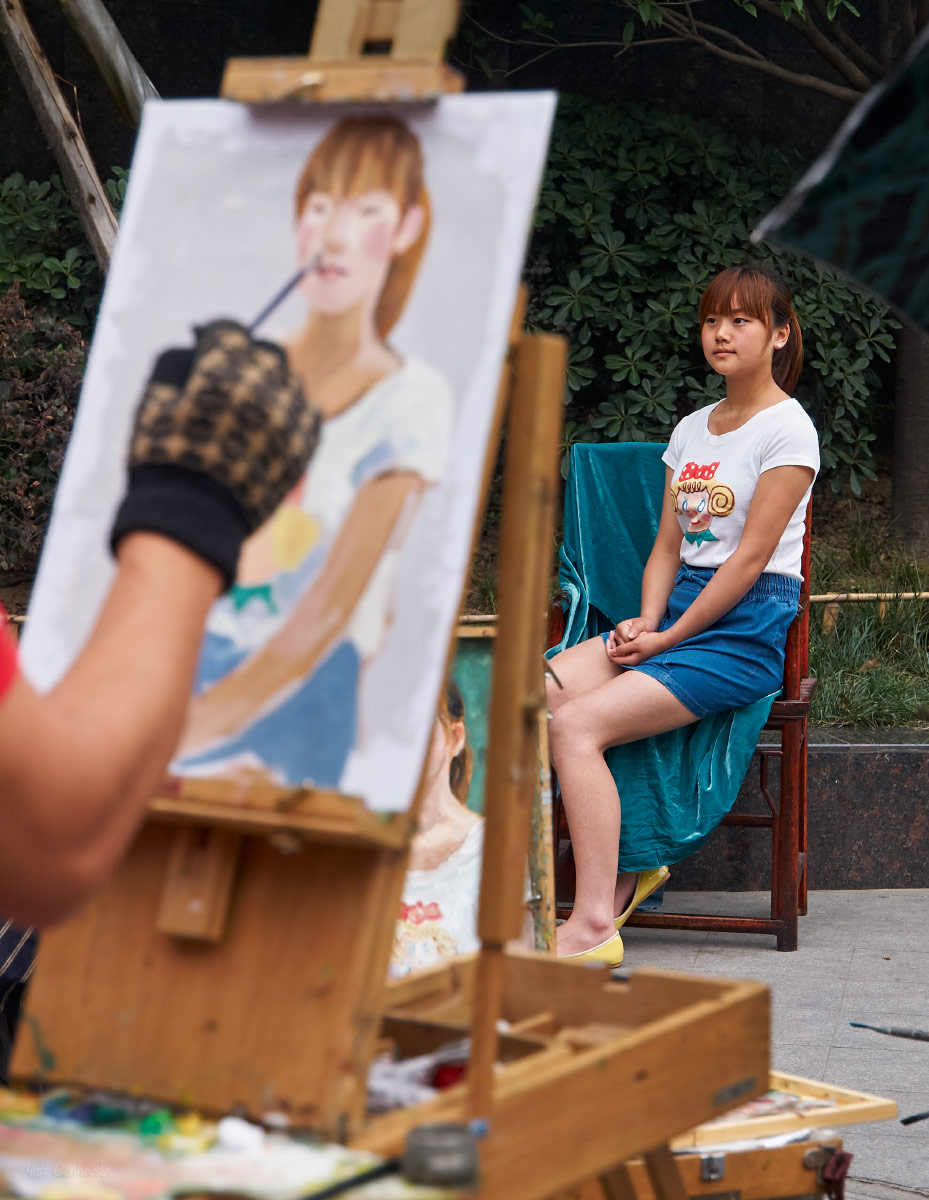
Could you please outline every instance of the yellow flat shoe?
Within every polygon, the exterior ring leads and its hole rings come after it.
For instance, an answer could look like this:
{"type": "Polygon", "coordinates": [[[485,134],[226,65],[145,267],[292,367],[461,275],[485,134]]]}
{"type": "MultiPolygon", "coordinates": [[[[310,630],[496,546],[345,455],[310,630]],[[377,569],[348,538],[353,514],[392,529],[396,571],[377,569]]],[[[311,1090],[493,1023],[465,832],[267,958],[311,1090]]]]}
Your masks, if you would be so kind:
{"type": "Polygon", "coordinates": [[[580,962],[598,963],[616,967],[622,964],[624,953],[624,946],[620,935],[618,931],[601,943],[585,951],[559,957],[580,962]]]}
{"type": "Polygon", "coordinates": [[[621,914],[615,918],[614,924],[617,931],[623,926],[629,917],[639,904],[667,881],[670,875],[669,867],[665,866],[660,866],[650,870],[638,872],[636,887],[630,902],[621,914]]]}

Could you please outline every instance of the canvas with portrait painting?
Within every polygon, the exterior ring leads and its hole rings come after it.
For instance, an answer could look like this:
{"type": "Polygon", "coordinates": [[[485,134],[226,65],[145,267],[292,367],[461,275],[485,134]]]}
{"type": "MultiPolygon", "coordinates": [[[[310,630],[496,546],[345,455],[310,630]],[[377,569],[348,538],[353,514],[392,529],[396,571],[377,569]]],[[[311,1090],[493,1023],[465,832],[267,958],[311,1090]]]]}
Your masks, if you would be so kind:
{"type": "Polygon", "coordinates": [[[49,688],[66,669],[90,628],[112,572],[106,537],[124,484],[123,466],[134,406],[154,356],[166,346],[190,344],[192,328],[219,317],[235,318],[284,348],[291,368],[322,417],[320,443],[306,473],[270,520],[244,545],[236,582],[210,613],[188,717],[171,773],[191,778],[322,788],[360,796],[373,810],[396,811],[409,807],[426,753],[467,560],[506,338],[552,118],[553,97],[546,93],[444,97],[437,105],[406,108],[256,110],[221,101],[152,103],[146,107],[120,233],[30,613],[24,667],[39,687],[49,688]]]}

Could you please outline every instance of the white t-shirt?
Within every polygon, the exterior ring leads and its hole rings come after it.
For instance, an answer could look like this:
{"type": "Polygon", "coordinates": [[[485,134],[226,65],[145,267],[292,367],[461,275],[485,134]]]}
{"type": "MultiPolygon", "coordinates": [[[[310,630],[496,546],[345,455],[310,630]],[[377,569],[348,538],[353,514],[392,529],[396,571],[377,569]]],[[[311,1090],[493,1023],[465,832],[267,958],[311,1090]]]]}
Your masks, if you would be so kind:
{"type": "Polygon", "coordinates": [[[485,821],[473,825],[462,844],[435,868],[426,870],[409,870],[405,880],[400,916],[395,931],[390,967],[391,976],[397,977],[435,965],[448,957],[471,952],[481,947],[477,929],[477,920],[485,821]]]}
{"type": "MultiPolygon", "coordinates": [[[[395,372],[376,383],[350,407],[322,422],[318,447],[308,467],[298,503],[285,501],[271,519],[276,574],[267,580],[268,599],[243,604],[234,597],[222,597],[212,608],[207,629],[226,637],[242,649],[254,649],[276,633],[288,619],[291,610],[322,569],[363,484],[377,477],[393,471],[417,473],[427,485],[442,479],[449,457],[454,405],[451,389],[439,371],[412,356],[395,372]]],[[[377,650],[388,617],[390,592],[396,561],[409,521],[401,517],[355,610],[346,634],[364,658],[377,650]]]]}
{"type": "MultiPolygon", "coordinates": [[[[454,405],[451,389],[441,374],[423,361],[410,357],[398,371],[375,384],[361,399],[340,414],[323,422],[319,445],[308,472],[301,508],[319,527],[321,544],[328,552],[354,502],[356,494],[366,482],[389,472],[409,472],[419,475],[426,484],[438,484],[446,471],[449,458],[454,405]]],[[[408,519],[400,518],[354,613],[348,635],[363,657],[374,653],[379,645],[387,613],[397,556],[408,526],[408,519]]]]}
{"type": "MultiPolygon", "coordinates": [[[[672,490],[682,531],[681,559],[690,566],[719,568],[738,546],[759,478],[763,472],[784,465],[810,466],[816,475],[820,466],[818,432],[798,401],[790,397],[760,412],[734,431],[716,435],[708,431],[708,420],[717,405],[707,406],[683,418],[675,428],[662,460],[672,469],[672,490]]],[[[812,480],[763,572],[800,578],[805,516],[812,480]]]]}

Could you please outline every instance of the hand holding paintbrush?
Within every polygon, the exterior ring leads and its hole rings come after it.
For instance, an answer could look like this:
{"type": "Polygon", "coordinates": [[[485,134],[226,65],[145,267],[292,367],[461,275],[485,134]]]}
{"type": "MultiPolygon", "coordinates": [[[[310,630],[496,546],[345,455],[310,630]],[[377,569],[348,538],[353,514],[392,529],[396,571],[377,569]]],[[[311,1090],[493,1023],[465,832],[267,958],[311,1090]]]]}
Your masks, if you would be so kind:
{"type": "Polygon", "coordinates": [[[228,588],[234,579],[241,542],[267,519],[304,472],[318,440],[320,417],[310,406],[280,346],[256,340],[240,323],[220,319],[197,329],[194,349],[171,348],[159,355],[140,402],[130,443],[128,490],[115,519],[111,539],[114,552],[123,537],[134,530],[146,530],[174,538],[219,569],[228,588]]]}

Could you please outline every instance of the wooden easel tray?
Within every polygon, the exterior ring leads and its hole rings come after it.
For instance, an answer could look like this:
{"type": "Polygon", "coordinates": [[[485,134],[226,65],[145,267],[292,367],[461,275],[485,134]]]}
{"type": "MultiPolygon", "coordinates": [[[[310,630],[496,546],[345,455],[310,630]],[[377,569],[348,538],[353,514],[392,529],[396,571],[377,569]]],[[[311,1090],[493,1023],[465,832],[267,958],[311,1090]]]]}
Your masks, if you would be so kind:
{"type": "Polygon", "coordinates": [[[760,1101],[733,1110],[723,1117],[701,1125],[674,1139],[671,1144],[674,1149],[711,1145],[764,1137],[800,1130],[848,1125],[897,1118],[897,1107],[894,1101],[839,1086],[773,1071],[770,1075],[769,1089],[801,1096],[801,1104],[796,1110],[774,1111],[769,1114],[747,1115],[744,1109],[757,1106],[760,1101]],[[805,1108],[802,1102],[807,1098],[828,1103],[805,1108]]]}

